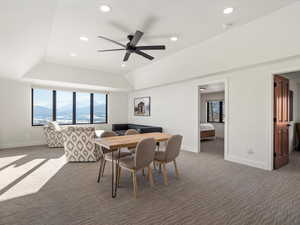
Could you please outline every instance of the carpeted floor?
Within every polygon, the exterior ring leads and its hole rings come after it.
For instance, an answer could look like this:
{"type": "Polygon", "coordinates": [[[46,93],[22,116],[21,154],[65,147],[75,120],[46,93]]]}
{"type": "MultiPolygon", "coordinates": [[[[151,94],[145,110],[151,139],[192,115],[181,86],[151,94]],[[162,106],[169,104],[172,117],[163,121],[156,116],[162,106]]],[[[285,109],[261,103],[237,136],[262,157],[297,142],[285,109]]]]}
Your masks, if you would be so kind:
{"type": "Polygon", "coordinates": [[[214,155],[217,157],[224,158],[224,139],[218,138],[209,140],[202,140],[201,143],[201,153],[205,153],[209,154],[214,155]]]}
{"type": "Polygon", "coordinates": [[[184,225],[201,224],[208,225],[212,224],[253,225],[285,225],[300,224],[300,153],[293,153],[290,164],[279,170],[270,172],[224,161],[220,154],[214,154],[214,151],[204,151],[200,154],[186,152],[182,152],[178,160],[181,178],[177,180],[173,173],[173,167],[169,165],[169,186],[164,186],[160,174],[155,174],[156,185],[151,189],[145,179],[139,174],[139,199],[133,199],[131,179],[129,173],[123,173],[117,199],[111,199],[111,186],[110,167],[108,166],[101,184],[96,183],[96,176],[98,169],[98,163],[70,163],[64,165],[62,157],[63,153],[62,149],[49,149],[45,147],[27,147],[0,151],[0,225],[7,225],[126,225],[184,225]]]}

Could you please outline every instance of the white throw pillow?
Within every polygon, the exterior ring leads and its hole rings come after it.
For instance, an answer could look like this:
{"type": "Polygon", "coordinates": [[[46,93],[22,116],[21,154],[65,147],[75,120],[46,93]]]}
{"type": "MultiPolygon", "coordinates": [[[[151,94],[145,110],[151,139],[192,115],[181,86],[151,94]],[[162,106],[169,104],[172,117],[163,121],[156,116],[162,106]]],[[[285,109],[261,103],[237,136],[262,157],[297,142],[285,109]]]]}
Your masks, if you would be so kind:
{"type": "Polygon", "coordinates": [[[57,131],[61,131],[61,128],[59,124],[55,121],[50,121],[52,122],[48,122],[48,126],[50,127],[51,126],[57,131]]]}

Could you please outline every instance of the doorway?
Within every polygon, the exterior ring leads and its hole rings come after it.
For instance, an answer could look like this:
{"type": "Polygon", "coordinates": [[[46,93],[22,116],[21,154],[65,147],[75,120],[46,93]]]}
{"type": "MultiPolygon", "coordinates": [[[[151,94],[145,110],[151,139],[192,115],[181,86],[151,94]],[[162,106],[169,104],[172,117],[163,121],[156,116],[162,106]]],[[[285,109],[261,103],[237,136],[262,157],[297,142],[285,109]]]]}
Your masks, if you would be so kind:
{"type": "Polygon", "coordinates": [[[227,96],[226,91],[226,82],[214,82],[201,85],[198,88],[198,103],[199,107],[198,114],[199,118],[198,123],[198,136],[199,152],[212,155],[212,156],[225,158],[226,142],[226,119],[226,108],[227,110],[226,100],[227,96]]]}
{"type": "Polygon", "coordinates": [[[299,72],[283,73],[285,74],[274,75],[274,98],[273,109],[274,121],[273,125],[274,133],[274,147],[273,168],[278,169],[287,165],[297,157],[300,161],[299,142],[299,132],[296,131],[298,126],[300,129],[299,122],[300,116],[299,112],[300,88],[300,70],[299,72]]]}

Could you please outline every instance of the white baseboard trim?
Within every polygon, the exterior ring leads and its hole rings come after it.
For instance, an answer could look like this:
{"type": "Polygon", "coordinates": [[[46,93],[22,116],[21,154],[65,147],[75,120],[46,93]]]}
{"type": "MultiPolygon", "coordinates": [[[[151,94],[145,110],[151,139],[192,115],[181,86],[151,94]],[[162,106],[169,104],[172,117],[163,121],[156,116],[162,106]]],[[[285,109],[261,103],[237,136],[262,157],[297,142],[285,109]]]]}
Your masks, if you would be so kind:
{"type": "Polygon", "coordinates": [[[0,149],[7,149],[11,148],[24,147],[30,146],[45,145],[46,143],[45,141],[41,140],[36,140],[36,141],[20,142],[14,143],[10,143],[0,144],[0,149]]]}
{"type": "Polygon", "coordinates": [[[264,163],[251,160],[242,158],[240,157],[229,155],[225,158],[225,160],[236,163],[242,164],[253,167],[265,170],[269,170],[269,167],[266,165],[264,163]]]}
{"type": "Polygon", "coordinates": [[[195,150],[192,146],[184,145],[183,144],[182,148],[184,151],[195,152],[197,152],[197,150],[195,150]]]}

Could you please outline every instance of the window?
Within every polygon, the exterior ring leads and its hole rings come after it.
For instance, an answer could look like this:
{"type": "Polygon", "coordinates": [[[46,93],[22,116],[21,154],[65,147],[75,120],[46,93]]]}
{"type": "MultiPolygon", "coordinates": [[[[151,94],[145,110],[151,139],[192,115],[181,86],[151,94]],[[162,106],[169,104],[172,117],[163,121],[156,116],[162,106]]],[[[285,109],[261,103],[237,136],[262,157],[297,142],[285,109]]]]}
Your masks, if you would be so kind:
{"type": "Polygon", "coordinates": [[[218,123],[223,123],[225,118],[224,111],[224,101],[208,101],[207,104],[207,122],[218,123]]]}
{"type": "Polygon", "coordinates": [[[94,94],[94,108],[93,117],[94,123],[107,123],[107,95],[101,94],[94,94]]]}
{"type": "Polygon", "coordinates": [[[76,93],[76,123],[87,123],[87,124],[91,122],[91,101],[91,94],[89,93],[76,93]]]}
{"type": "Polygon", "coordinates": [[[56,121],[60,124],[73,124],[73,92],[61,91],[56,91],[56,121]]]}
{"type": "Polygon", "coordinates": [[[58,90],[36,89],[32,89],[32,125],[35,126],[43,125],[50,121],[56,121],[60,124],[68,125],[75,124],[86,124],[103,123],[107,123],[107,94],[94,93],[76,92],[64,91],[58,90]]]}
{"type": "Polygon", "coordinates": [[[42,125],[52,120],[53,112],[52,108],[53,106],[52,104],[53,100],[52,92],[51,90],[41,89],[36,89],[33,91],[32,89],[32,102],[35,104],[32,104],[32,112],[33,124],[38,125],[42,125]]]}

